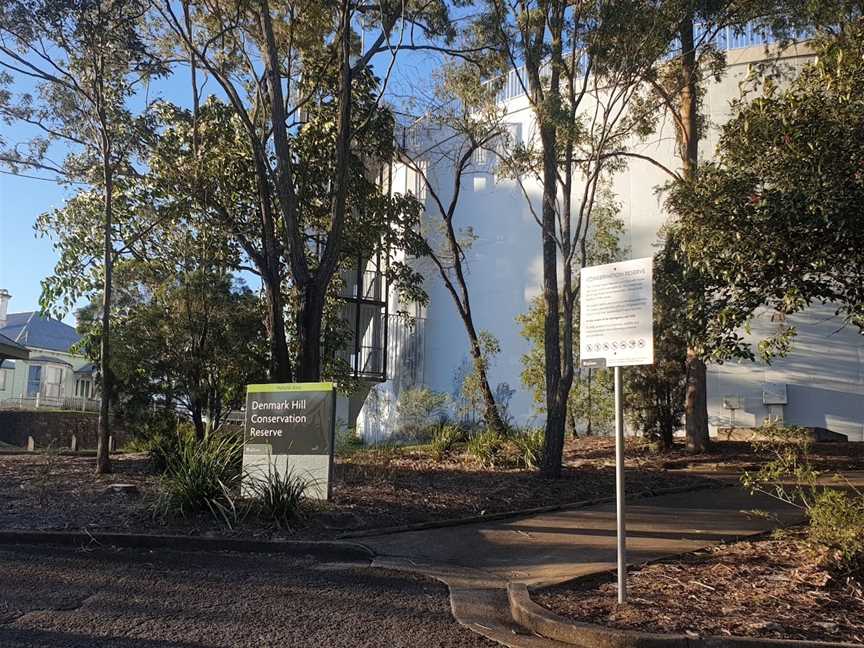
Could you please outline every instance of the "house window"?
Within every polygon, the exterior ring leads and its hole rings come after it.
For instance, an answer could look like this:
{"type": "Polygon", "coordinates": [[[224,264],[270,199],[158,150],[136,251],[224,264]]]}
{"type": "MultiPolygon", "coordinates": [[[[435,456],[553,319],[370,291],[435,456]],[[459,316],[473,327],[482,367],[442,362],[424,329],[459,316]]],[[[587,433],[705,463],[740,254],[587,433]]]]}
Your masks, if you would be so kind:
{"type": "Polygon", "coordinates": [[[31,365],[28,370],[27,391],[27,398],[34,398],[39,394],[41,382],[42,367],[37,365],[31,365]]]}
{"type": "Polygon", "coordinates": [[[45,379],[43,389],[44,396],[47,398],[58,399],[62,397],[62,389],[63,369],[59,367],[47,366],[45,373],[45,379]]]}
{"type": "Polygon", "coordinates": [[[91,394],[91,381],[87,379],[77,379],[75,386],[75,397],[89,398],[91,394]]]}
{"type": "Polygon", "coordinates": [[[0,391],[5,391],[7,388],[7,374],[11,374],[11,372],[7,370],[3,369],[4,370],[0,370],[0,391]]]}

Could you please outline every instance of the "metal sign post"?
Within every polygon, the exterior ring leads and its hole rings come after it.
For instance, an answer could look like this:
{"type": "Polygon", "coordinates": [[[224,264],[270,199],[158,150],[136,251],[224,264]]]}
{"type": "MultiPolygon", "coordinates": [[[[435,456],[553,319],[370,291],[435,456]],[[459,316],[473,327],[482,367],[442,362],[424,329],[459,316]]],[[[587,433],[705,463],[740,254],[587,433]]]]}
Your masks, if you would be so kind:
{"type": "Polygon", "coordinates": [[[626,600],[626,524],[624,470],[624,442],[622,368],[616,365],[614,372],[615,425],[616,475],[616,510],[617,532],[617,566],[618,588],[618,602],[622,605],[626,600]]]}
{"type": "Polygon", "coordinates": [[[615,409],[617,559],[618,583],[618,603],[624,603],[627,597],[626,580],[626,522],[624,468],[624,401],[622,375],[622,366],[653,364],[653,257],[583,268],[580,274],[580,362],[582,367],[597,368],[614,367],[615,409]]]}

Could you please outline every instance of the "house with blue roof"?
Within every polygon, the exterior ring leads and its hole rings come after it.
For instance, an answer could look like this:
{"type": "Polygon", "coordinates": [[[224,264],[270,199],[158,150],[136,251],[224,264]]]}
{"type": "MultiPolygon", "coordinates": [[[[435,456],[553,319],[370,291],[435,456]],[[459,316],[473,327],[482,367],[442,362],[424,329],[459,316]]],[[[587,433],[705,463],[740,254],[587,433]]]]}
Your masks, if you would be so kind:
{"type": "Polygon", "coordinates": [[[57,408],[89,411],[98,409],[99,400],[96,390],[96,368],[87,358],[73,349],[81,339],[74,328],[58,320],[43,316],[38,312],[8,313],[8,307],[11,296],[7,290],[0,288],[0,407],[57,408]]]}

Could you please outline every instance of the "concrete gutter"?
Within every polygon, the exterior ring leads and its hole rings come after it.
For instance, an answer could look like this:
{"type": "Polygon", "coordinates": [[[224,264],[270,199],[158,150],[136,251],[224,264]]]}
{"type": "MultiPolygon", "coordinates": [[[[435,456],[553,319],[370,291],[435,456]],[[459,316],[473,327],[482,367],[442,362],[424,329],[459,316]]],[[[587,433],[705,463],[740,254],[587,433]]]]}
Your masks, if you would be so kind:
{"type": "Polygon", "coordinates": [[[853,648],[861,645],[849,643],[734,637],[693,636],[677,634],[658,634],[610,628],[598,625],[571,621],[537,604],[531,598],[527,587],[524,583],[510,582],[507,588],[511,614],[517,623],[536,634],[567,644],[590,648],[853,648]]]}
{"type": "Polygon", "coordinates": [[[376,555],[371,549],[359,543],[332,541],[271,541],[193,536],[70,531],[0,530],[0,545],[46,544],[85,547],[100,545],[139,549],[161,549],[179,551],[229,551],[243,553],[285,554],[299,556],[306,555],[326,559],[353,560],[372,560],[376,555]]]}

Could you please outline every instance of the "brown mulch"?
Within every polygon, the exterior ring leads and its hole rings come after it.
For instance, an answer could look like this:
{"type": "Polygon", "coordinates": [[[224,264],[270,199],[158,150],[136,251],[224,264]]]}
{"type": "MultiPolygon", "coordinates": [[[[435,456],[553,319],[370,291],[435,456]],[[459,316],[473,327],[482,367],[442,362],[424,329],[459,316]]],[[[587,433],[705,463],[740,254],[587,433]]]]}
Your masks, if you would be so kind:
{"type": "MultiPolygon", "coordinates": [[[[676,439],[675,447],[667,452],[656,452],[651,444],[639,438],[627,438],[625,454],[627,465],[651,470],[687,470],[697,472],[738,472],[755,469],[765,462],[773,458],[767,451],[756,448],[750,443],[735,441],[714,441],[708,452],[696,455],[687,452],[682,440],[676,439]]],[[[814,468],[821,471],[864,470],[864,443],[858,442],[813,443],[809,458],[814,468]]],[[[565,448],[565,460],[568,464],[577,466],[584,462],[614,465],[615,457],[614,437],[594,437],[569,441],[565,448]]]]}
{"type": "Polygon", "coordinates": [[[864,643],[864,583],[852,577],[832,574],[824,565],[829,550],[807,542],[803,529],[796,529],[765,539],[716,546],[678,559],[652,564],[628,573],[628,604],[617,605],[617,589],[613,574],[603,574],[535,592],[532,596],[537,603],[573,620],[647,632],[814,640],[864,643]]]}
{"type": "MultiPolygon", "coordinates": [[[[150,472],[145,454],[117,454],[113,459],[113,474],[96,477],[93,457],[34,454],[0,455],[0,529],[88,530],[291,538],[324,538],[357,531],[574,502],[614,495],[614,467],[599,461],[564,467],[562,479],[542,480],[534,471],[484,468],[462,454],[435,461],[428,452],[408,449],[397,452],[388,449],[356,452],[335,462],[332,501],[319,505],[290,531],[272,531],[247,520],[231,529],[206,515],[185,519],[155,520],[151,509],[159,490],[159,477],[150,472]],[[139,494],[105,492],[110,483],[135,483],[139,494]]],[[[627,471],[627,491],[633,493],[672,487],[712,484],[706,477],[633,467],[627,471]]]]}
{"type": "MultiPolygon", "coordinates": [[[[373,453],[360,453],[346,460],[337,461],[333,503],[339,509],[353,512],[364,520],[364,527],[382,527],[569,503],[615,495],[615,467],[597,462],[564,467],[561,479],[553,480],[542,479],[534,471],[482,468],[470,460],[457,456],[439,462],[422,452],[409,451],[384,462],[376,459],[373,453]]],[[[695,475],[669,473],[661,470],[639,469],[628,469],[625,481],[628,493],[637,493],[671,487],[704,485],[711,484],[711,480],[695,475]]]]}
{"type": "MultiPolygon", "coordinates": [[[[332,502],[319,505],[290,531],[271,531],[246,520],[231,530],[208,515],[167,521],[154,519],[151,506],[159,491],[159,477],[151,472],[144,454],[115,455],[113,474],[95,477],[93,457],[34,454],[0,455],[0,529],[80,529],[112,531],[293,538],[330,538],[357,531],[575,502],[614,495],[614,442],[611,438],[567,439],[563,477],[557,480],[540,479],[534,471],[484,468],[463,454],[455,453],[439,461],[422,448],[362,450],[335,459],[332,502]],[[109,483],[134,483],[141,492],[137,495],[105,493],[109,483]]],[[[711,465],[730,466],[732,470],[765,461],[745,443],[719,442],[711,453],[693,458],[680,449],[659,455],[638,439],[627,439],[627,492],[655,491],[661,488],[710,484],[711,465]]],[[[816,455],[815,461],[840,467],[863,467],[864,444],[828,444],[830,453],[816,455]]]]}

